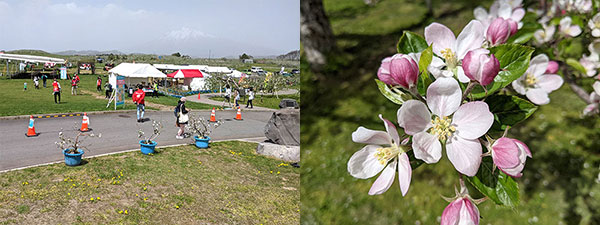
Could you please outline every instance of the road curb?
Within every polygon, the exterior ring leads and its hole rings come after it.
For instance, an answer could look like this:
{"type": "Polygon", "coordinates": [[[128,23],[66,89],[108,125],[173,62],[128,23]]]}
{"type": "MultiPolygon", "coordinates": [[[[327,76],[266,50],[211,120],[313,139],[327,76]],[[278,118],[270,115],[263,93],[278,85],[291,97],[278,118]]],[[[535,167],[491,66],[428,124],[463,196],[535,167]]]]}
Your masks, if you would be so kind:
{"type": "MultiPolygon", "coordinates": [[[[56,161],[52,162],[44,163],[33,165],[22,167],[11,169],[0,171],[0,174],[8,172],[26,169],[35,167],[55,164],[64,162],[64,160],[59,160],[61,161],[56,161]]],[[[237,141],[249,142],[256,143],[260,143],[256,141],[251,140],[253,139],[264,138],[266,139],[266,137],[250,137],[248,138],[238,138],[230,139],[216,140],[212,142],[237,141]]],[[[84,159],[94,158],[99,157],[117,154],[130,152],[137,151],[141,151],[139,150],[141,149],[137,148],[136,149],[132,149],[115,152],[107,153],[85,157],[81,157],[84,159]]],[[[155,147],[159,149],[164,148],[175,147],[187,145],[193,145],[193,143],[180,143],[182,144],[177,144],[162,146],[155,147]]]]}

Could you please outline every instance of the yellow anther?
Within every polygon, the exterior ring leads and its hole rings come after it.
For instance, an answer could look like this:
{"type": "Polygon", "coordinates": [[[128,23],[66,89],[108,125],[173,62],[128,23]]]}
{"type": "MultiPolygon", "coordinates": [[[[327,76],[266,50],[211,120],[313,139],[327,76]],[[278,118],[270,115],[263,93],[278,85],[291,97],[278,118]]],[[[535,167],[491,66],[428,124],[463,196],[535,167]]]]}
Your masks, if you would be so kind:
{"type": "Polygon", "coordinates": [[[384,165],[391,159],[403,152],[401,148],[395,145],[393,145],[393,146],[385,148],[377,148],[377,152],[375,153],[375,157],[377,157],[378,161],[383,165],[384,165]]]}
{"type": "Polygon", "coordinates": [[[525,80],[527,86],[532,86],[536,84],[538,82],[537,79],[533,74],[529,73],[528,73],[525,80]]]}
{"type": "Polygon", "coordinates": [[[435,117],[432,121],[433,126],[432,127],[429,132],[434,135],[437,135],[440,141],[444,141],[451,137],[454,132],[457,131],[455,127],[451,125],[451,119],[447,117],[439,118],[441,117],[435,117]]]}

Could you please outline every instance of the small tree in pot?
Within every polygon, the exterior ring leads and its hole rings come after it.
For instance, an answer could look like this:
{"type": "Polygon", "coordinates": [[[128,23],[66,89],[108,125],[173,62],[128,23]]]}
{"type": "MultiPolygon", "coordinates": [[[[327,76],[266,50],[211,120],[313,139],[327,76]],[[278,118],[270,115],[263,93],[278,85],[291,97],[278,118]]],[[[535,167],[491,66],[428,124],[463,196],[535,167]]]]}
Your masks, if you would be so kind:
{"type": "Polygon", "coordinates": [[[198,135],[193,136],[195,143],[198,148],[208,148],[208,144],[210,140],[210,133],[215,129],[224,123],[222,119],[217,120],[217,122],[212,123],[202,117],[197,115],[191,114],[189,118],[188,124],[185,126],[193,133],[198,135]]]}
{"type": "Polygon", "coordinates": [[[88,146],[82,145],[82,142],[88,137],[96,137],[101,138],[101,133],[97,135],[93,133],[86,133],[80,132],[74,137],[68,137],[61,131],[58,136],[60,141],[54,142],[60,150],[61,149],[65,157],[65,164],[69,166],[75,166],[80,164],[82,156],[84,153],[83,149],[88,150],[88,146]]]}
{"type": "Polygon", "coordinates": [[[153,132],[150,136],[146,137],[144,132],[140,127],[138,130],[138,138],[143,138],[139,142],[141,146],[141,151],[143,154],[147,154],[154,153],[155,148],[157,144],[154,140],[155,139],[159,136],[163,127],[161,123],[153,120],[152,122],[153,132]]]}

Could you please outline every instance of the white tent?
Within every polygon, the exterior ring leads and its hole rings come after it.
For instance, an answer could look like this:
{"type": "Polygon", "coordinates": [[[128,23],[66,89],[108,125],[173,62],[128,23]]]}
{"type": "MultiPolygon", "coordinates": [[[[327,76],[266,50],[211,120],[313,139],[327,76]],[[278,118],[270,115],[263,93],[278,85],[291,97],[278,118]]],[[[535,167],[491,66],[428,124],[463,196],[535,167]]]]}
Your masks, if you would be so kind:
{"type": "Polygon", "coordinates": [[[206,70],[206,72],[213,73],[232,73],[232,70],[226,67],[216,67],[208,66],[206,70]]]}
{"type": "Polygon", "coordinates": [[[116,75],[118,75],[126,77],[126,83],[131,84],[137,84],[143,82],[149,82],[149,78],[166,78],[167,76],[151,65],[143,63],[122,63],[108,71],[111,75],[109,81],[114,88],[116,85],[116,75]]]}
{"type": "Polygon", "coordinates": [[[227,74],[227,76],[238,78],[242,77],[245,74],[237,70],[233,70],[230,74],[227,74]]]}
{"type": "Polygon", "coordinates": [[[165,64],[153,64],[154,67],[158,69],[165,70],[171,70],[190,69],[197,69],[203,71],[207,71],[208,66],[204,65],[183,65],[165,64]]]}

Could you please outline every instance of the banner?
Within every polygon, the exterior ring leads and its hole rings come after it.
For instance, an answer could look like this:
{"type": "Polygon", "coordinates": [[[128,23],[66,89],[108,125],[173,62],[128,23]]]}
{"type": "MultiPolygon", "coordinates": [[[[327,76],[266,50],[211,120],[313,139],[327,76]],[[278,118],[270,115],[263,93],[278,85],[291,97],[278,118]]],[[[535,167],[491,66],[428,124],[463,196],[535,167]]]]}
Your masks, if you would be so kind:
{"type": "Polygon", "coordinates": [[[123,105],[125,100],[125,77],[123,76],[117,76],[116,88],[114,89],[117,91],[115,97],[116,97],[115,102],[116,105],[123,105]]]}
{"type": "Polygon", "coordinates": [[[65,67],[61,67],[60,70],[60,79],[67,79],[67,68],[65,67]]]}

